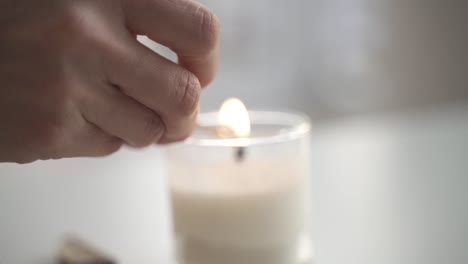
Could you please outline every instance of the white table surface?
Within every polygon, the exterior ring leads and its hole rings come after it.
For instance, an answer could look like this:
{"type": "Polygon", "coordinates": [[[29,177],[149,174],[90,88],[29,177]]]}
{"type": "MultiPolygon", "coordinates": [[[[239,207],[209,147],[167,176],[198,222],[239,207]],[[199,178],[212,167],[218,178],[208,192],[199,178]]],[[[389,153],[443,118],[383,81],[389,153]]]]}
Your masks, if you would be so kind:
{"type": "MultiPolygon", "coordinates": [[[[317,262],[321,264],[395,264],[468,263],[468,104],[455,104],[414,111],[354,118],[316,125],[312,144],[313,150],[312,158],[317,262]]],[[[68,232],[77,233],[114,255],[123,263],[168,263],[170,255],[169,230],[164,183],[164,166],[161,153],[156,147],[139,152],[125,149],[110,157],[101,159],[73,159],[36,163],[29,165],[0,164],[0,264],[51,263],[60,236],[68,232]]]]}

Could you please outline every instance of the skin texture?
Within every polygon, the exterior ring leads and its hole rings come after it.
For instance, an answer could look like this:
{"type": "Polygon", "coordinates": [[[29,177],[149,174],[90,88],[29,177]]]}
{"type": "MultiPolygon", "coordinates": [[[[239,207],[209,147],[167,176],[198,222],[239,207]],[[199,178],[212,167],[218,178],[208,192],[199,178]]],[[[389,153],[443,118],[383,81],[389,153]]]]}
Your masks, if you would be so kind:
{"type": "Polygon", "coordinates": [[[139,148],[156,143],[168,143],[184,139],[191,133],[197,116],[201,89],[213,80],[218,65],[219,23],[215,15],[199,4],[188,0],[0,0],[0,162],[28,163],[32,161],[83,156],[103,156],[115,152],[124,144],[139,148]],[[136,35],[146,35],[153,40],[170,48],[178,54],[178,63],[171,62],[136,41],[136,35]]]}

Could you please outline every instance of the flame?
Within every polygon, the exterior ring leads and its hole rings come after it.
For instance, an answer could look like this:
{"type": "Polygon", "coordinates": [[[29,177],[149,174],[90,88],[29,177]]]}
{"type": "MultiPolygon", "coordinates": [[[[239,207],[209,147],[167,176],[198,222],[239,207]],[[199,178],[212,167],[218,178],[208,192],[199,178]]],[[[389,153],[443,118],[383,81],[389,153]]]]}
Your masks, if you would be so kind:
{"type": "Polygon", "coordinates": [[[230,98],[225,100],[220,109],[218,116],[218,120],[222,128],[217,132],[222,136],[229,137],[248,137],[251,131],[250,120],[248,112],[245,106],[241,100],[237,98],[230,98]],[[229,133],[229,136],[225,135],[229,133]]]}

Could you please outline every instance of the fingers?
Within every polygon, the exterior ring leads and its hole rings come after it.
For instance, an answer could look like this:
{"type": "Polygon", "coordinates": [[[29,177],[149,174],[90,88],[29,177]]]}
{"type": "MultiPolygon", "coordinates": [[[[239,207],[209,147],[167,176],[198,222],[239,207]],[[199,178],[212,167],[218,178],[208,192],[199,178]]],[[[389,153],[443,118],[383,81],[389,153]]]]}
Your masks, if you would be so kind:
{"type": "Polygon", "coordinates": [[[217,17],[205,7],[197,3],[190,0],[123,0],[123,7],[127,26],[132,33],[146,35],[153,40],[172,49],[178,56],[179,64],[186,68],[197,76],[202,87],[203,87],[213,80],[218,67],[219,53],[219,23],[217,17]]]}
{"type": "Polygon", "coordinates": [[[120,149],[124,142],[119,138],[109,135],[93,124],[90,123],[83,119],[83,125],[79,135],[76,135],[73,140],[72,145],[67,147],[59,152],[58,153],[55,158],[78,157],[86,156],[87,157],[100,157],[109,155],[115,152],[120,149]]]}
{"type": "Polygon", "coordinates": [[[143,147],[154,143],[158,143],[162,138],[165,132],[165,127],[159,116],[149,109],[118,91],[110,90],[111,86],[107,92],[97,92],[85,100],[80,108],[83,115],[86,120],[100,128],[107,134],[117,137],[123,140],[128,144],[134,147],[143,147]]]}
{"type": "Polygon", "coordinates": [[[115,152],[125,143],[121,139],[104,132],[104,131],[93,124],[89,123],[84,117],[82,113],[76,108],[74,102],[65,108],[62,108],[53,120],[40,119],[41,124],[33,133],[40,136],[32,140],[28,139],[27,144],[31,147],[35,154],[28,160],[23,160],[26,162],[31,162],[37,159],[47,160],[50,159],[57,159],[69,157],[96,157],[105,156],[115,152]]]}
{"type": "Polygon", "coordinates": [[[83,100],[82,111],[85,118],[107,134],[119,138],[133,147],[142,147],[154,143],[167,143],[184,139],[189,136],[194,126],[199,107],[201,87],[209,83],[214,77],[218,62],[218,35],[219,27],[216,17],[204,7],[188,0],[122,0],[127,29],[132,33],[119,35],[115,41],[108,42],[98,38],[100,46],[105,45],[105,49],[100,49],[98,62],[101,70],[105,71],[107,81],[118,87],[118,91],[105,83],[106,88],[92,86],[89,98],[83,100]],[[132,34],[144,34],[156,41],[171,48],[178,54],[179,64],[170,61],[149,49],[135,40],[132,34]]]}
{"type": "Polygon", "coordinates": [[[199,101],[201,90],[200,83],[195,75],[174,62],[168,60],[152,51],[143,45],[131,39],[121,42],[127,46],[121,51],[115,51],[111,56],[106,67],[108,70],[108,77],[112,83],[120,87],[122,92],[152,110],[159,115],[165,128],[165,132],[159,143],[166,143],[184,139],[189,136],[195,124],[196,119],[199,107],[199,101]]]}

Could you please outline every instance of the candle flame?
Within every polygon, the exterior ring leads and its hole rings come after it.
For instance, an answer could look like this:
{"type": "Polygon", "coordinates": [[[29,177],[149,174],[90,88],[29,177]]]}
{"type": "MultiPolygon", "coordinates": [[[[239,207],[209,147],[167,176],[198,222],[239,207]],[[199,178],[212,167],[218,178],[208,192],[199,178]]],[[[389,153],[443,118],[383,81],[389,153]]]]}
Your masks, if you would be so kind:
{"type": "Polygon", "coordinates": [[[218,116],[218,120],[222,128],[218,132],[221,136],[228,137],[249,137],[251,128],[250,124],[250,120],[248,112],[245,106],[241,100],[237,98],[230,98],[225,100],[220,109],[218,116]],[[227,133],[231,136],[226,136],[227,133]]]}

